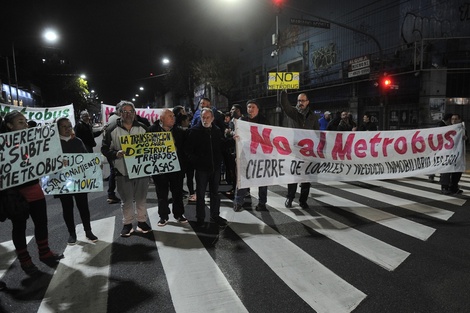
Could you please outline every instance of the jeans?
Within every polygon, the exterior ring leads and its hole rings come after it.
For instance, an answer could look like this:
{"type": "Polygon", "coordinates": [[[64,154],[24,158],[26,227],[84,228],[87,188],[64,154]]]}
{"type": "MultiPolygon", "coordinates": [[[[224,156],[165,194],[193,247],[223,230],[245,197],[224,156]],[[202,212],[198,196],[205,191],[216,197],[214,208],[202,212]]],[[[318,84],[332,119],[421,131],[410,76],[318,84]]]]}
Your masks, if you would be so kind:
{"type": "MultiPolygon", "coordinates": [[[[236,205],[243,205],[245,196],[249,192],[249,188],[244,188],[240,189],[237,189],[234,201],[236,205]]],[[[259,198],[259,204],[266,204],[267,202],[267,190],[268,190],[267,186],[260,186],[259,188],[258,186],[259,198]]]]}

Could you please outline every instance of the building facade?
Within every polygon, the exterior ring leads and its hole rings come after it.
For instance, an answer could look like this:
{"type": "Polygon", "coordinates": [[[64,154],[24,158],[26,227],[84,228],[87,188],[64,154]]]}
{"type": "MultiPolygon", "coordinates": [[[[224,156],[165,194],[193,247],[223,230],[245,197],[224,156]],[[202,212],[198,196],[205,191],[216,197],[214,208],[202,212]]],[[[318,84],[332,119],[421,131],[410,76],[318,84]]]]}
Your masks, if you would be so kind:
{"type": "Polygon", "coordinates": [[[266,115],[271,117],[273,124],[286,126],[287,122],[279,109],[279,92],[267,89],[268,72],[300,72],[300,90],[288,90],[290,100],[293,104],[299,92],[307,93],[315,110],[320,113],[327,110],[332,112],[349,111],[360,123],[365,112],[377,117],[381,129],[401,129],[422,128],[435,126],[445,112],[460,113],[465,120],[469,119],[470,75],[470,2],[458,0],[441,1],[425,0],[396,1],[380,0],[358,0],[354,1],[316,1],[304,7],[296,7],[296,1],[288,1],[276,16],[277,22],[270,33],[260,34],[260,40],[252,43],[239,54],[239,71],[240,89],[236,91],[238,98],[232,102],[240,102],[245,99],[256,98],[262,103],[266,115]],[[388,87],[381,86],[385,77],[392,82],[388,87]]]}

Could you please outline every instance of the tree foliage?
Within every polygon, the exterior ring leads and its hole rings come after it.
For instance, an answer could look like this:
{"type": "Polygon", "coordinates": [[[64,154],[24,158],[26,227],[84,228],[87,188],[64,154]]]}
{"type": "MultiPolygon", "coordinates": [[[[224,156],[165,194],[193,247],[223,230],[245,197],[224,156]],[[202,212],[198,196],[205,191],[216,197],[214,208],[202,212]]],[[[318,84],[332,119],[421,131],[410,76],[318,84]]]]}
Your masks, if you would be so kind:
{"type": "Polygon", "coordinates": [[[229,97],[231,92],[237,84],[236,73],[236,62],[231,58],[219,55],[213,57],[209,56],[205,56],[193,63],[193,70],[196,84],[208,83],[218,91],[222,95],[229,97]]]}

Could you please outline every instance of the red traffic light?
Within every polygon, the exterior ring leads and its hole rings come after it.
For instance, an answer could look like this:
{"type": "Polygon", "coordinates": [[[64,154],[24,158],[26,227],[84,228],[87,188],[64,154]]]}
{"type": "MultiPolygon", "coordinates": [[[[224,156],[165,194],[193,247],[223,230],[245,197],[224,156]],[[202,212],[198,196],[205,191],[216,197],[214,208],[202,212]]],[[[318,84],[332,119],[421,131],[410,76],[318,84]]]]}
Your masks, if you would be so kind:
{"type": "Polygon", "coordinates": [[[286,0],[272,0],[275,6],[279,7],[283,5],[285,1],[286,0]]]}
{"type": "Polygon", "coordinates": [[[392,82],[390,78],[384,78],[382,82],[382,85],[385,87],[390,87],[392,84],[392,82]]]}

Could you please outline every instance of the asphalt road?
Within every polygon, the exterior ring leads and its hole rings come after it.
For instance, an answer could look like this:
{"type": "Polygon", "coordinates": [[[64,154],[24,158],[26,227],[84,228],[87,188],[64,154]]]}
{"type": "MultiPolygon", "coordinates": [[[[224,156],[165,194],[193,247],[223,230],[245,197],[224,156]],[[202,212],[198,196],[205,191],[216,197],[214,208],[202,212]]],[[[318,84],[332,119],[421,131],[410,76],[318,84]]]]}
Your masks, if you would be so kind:
{"type": "MultiPolygon", "coordinates": [[[[119,204],[107,205],[105,192],[89,193],[93,230],[100,239],[95,245],[85,239],[77,211],[76,218],[79,245],[66,246],[68,235],[62,218],[59,200],[48,196],[50,244],[54,250],[66,254],[57,268],[50,268],[38,261],[34,239],[29,244],[29,250],[43,274],[29,279],[22,271],[13,251],[10,222],[0,223],[0,277],[8,284],[8,290],[0,293],[0,312],[11,312],[280,312],[470,312],[470,222],[468,199],[470,192],[470,176],[464,175],[461,185],[465,192],[458,196],[440,195],[438,183],[431,183],[424,177],[363,183],[341,183],[315,184],[311,187],[310,210],[301,210],[298,204],[292,209],[284,208],[285,186],[269,186],[268,211],[255,211],[257,190],[253,187],[242,212],[233,212],[231,200],[222,194],[221,215],[228,219],[229,225],[223,229],[209,223],[202,229],[194,228],[194,204],[186,204],[186,215],[190,220],[190,224],[178,224],[173,218],[165,228],[156,226],[158,219],[154,186],[150,184],[148,198],[149,218],[153,231],[147,234],[134,233],[129,239],[118,236],[122,226],[119,204]]],[[[34,235],[31,220],[28,224],[28,236],[34,235]]],[[[227,190],[228,186],[222,185],[220,190],[227,190]]]]}

